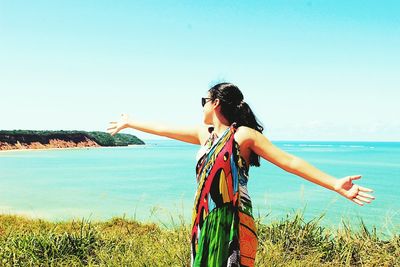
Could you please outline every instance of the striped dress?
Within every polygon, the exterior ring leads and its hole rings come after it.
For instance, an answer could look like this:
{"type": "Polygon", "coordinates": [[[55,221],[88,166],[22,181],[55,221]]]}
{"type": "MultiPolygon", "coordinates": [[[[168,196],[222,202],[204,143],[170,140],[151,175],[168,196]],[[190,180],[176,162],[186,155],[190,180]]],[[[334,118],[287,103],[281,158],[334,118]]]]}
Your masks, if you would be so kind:
{"type": "Polygon", "coordinates": [[[248,170],[244,159],[240,156],[239,146],[234,138],[234,134],[238,128],[234,122],[218,139],[213,131],[203,148],[198,153],[203,154],[198,160],[196,167],[197,190],[195,194],[191,230],[191,266],[254,266],[258,242],[256,229],[252,212],[251,200],[247,192],[248,170]]]}

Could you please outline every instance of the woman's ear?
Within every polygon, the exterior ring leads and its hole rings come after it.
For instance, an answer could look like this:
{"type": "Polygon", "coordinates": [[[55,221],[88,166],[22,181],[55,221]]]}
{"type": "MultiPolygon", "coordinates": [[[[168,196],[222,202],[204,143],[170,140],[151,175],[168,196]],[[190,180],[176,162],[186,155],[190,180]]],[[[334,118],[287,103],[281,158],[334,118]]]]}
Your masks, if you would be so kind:
{"type": "Polygon", "coordinates": [[[217,97],[213,102],[213,107],[216,108],[219,106],[220,102],[220,101],[217,97]]]}

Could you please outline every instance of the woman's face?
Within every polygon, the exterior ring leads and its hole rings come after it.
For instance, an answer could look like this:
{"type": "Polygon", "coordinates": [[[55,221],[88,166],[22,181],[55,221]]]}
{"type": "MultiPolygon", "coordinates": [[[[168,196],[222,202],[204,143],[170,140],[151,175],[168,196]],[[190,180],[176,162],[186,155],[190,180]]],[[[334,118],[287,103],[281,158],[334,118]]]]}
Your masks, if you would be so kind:
{"type": "MultiPolygon", "coordinates": [[[[213,104],[211,99],[206,99],[206,102],[203,108],[203,121],[206,125],[210,125],[213,123],[212,120],[212,115],[214,108],[213,109],[213,104]]],[[[206,96],[206,98],[210,98],[210,93],[208,92],[206,96]]]]}

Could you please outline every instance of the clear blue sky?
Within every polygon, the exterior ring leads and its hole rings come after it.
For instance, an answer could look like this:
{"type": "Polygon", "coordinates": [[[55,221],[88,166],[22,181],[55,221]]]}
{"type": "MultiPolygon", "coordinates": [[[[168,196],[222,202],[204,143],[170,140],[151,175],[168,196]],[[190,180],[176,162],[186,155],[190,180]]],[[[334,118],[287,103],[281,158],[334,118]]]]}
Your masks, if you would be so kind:
{"type": "MultiPolygon", "coordinates": [[[[272,140],[357,140],[400,141],[400,1],[337,0],[309,1],[120,1],[0,1],[0,129],[97,130],[106,131],[109,121],[117,120],[124,111],[134,118],[174,125],[193,125],[202,123],[202,109],[199,101],[211,84],[221,80],[237,84],[265,128],[264,134],[272,140]]],[[[155,139],[159,137],[132,130],[124,130],[145,139],[155,139]]]]}

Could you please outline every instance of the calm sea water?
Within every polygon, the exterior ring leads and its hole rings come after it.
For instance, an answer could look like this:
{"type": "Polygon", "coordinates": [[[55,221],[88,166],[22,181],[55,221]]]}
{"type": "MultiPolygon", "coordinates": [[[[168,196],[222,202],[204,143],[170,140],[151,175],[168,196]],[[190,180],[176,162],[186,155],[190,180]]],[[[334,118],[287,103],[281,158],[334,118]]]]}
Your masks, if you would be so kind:
{"type": "MultiPolygon", "coordinates": [[[[78,219],[104,220],[117,216],[161,223],[168,225],[181,219],[190,224],[193,201],[196,188],[195,175],[195,155],[200,146],[193,145],[171,140],[148,140],[146,146],[138,146],[63,150],[17,151],[0,153],[0,213],[13,214],[23,214],[55,221],[78,219]]],[[[307,220],[314,218],[324,213],[321,224],[332,227],[340,227],[343,220],[349,220],[350,224],[357,225],[362,219],[369,228],[376,226],[379,232],[389,235],[400,232],[400,143],[386,142],[344,142],[274,141],[275,145],[288,152],[304,159],[316,167],[336,177],[361,174],[362,178],[354,183],[374,189],[375,201],[362,207],[326,189],[285,171],[263,159],[259,168],[251,167],[248,188],[252,200],[255,217],[261,216],[266,223],[277,220],[302,209],[307,220]]]]}

